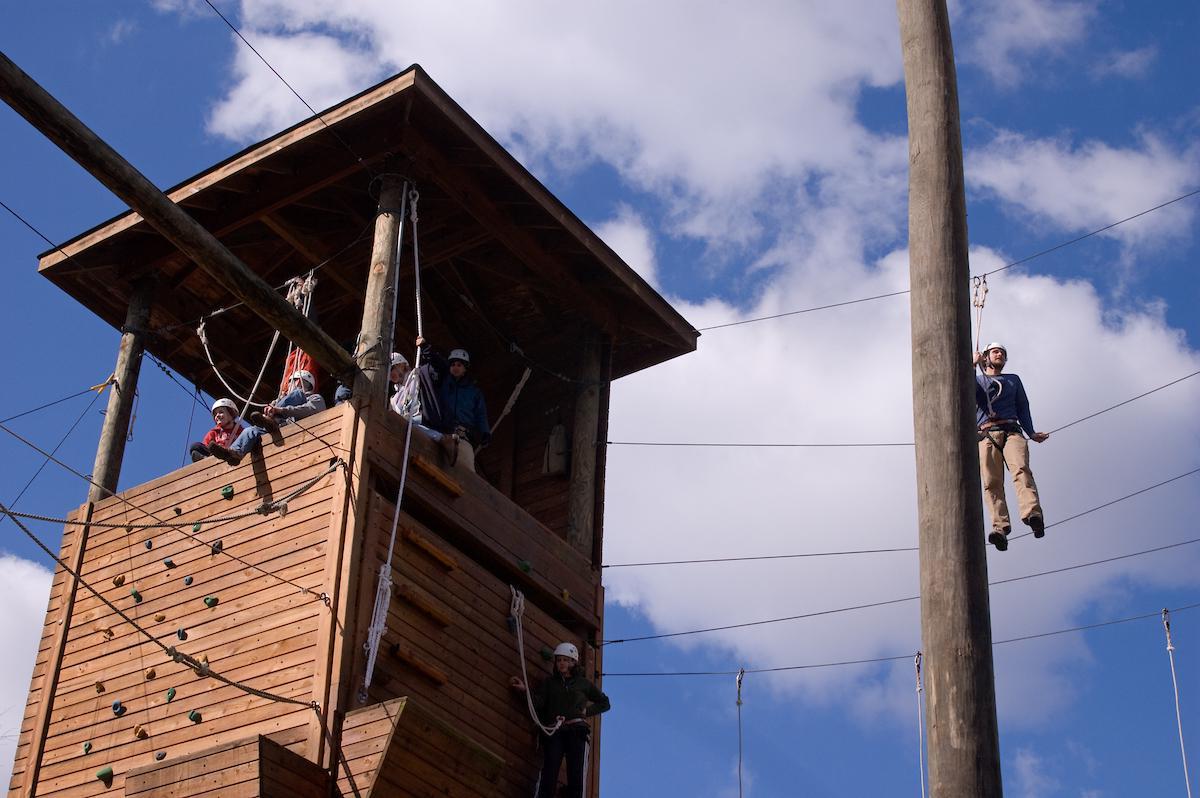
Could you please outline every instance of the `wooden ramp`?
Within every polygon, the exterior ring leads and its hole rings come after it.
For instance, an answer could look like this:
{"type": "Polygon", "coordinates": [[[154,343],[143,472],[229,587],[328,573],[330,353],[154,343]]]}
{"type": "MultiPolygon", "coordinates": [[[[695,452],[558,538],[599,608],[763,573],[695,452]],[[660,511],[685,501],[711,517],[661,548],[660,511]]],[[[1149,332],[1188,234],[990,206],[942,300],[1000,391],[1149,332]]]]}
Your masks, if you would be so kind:
{"type": "Polygon", "coordinates": [[[209,748],[181,759],[134,770],[126,776],[124,794],[125,798],[288,798],[328,798],[330,776],[317,765],[263,736],[259,735],[235,742],[209,748]]]}
{"type": "Polygon", "coordinates": [[[343,798],[408,798],[412,796],[462,797],[499,795],[504,760],[472,739],[468,730],[458,729],[438,719],[408,697],[401,697],[349,712],[345,718],[342,735],[342,761],[339,765],[338,790],[343,798]]]}

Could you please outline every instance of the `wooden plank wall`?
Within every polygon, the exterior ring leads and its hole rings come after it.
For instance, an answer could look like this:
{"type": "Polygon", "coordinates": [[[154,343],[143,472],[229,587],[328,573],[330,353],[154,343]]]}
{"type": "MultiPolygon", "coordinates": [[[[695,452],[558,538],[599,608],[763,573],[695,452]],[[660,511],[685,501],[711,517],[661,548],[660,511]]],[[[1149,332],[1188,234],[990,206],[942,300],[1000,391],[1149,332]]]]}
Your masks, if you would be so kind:
{"type": "Polygon", "coordinates": [[[213,747],[171,762],[165,762],[132,771],[125,783],[124,798],[329,798],[329,774],[318,766],[263,736],[254,736],[246,739],[213,747]]]}
{"type": "Polygon", "coordinates": [[[568,449],[570,444],[575,410],[575,386],[541,373],[536,373],[527,384],[523,395],[528,401],[519,402],[513,411],[515,431],[512,500],[561,538],[566,540],[569,478],[570,471],[569,460],[566,474],[558,476],[542,475],[544,451],[552,428],[559,423],[564,425],[568,449]]]}
{"type": "MultiPolygon", "coordinates": [[[[149,515],[186,522],[180,529],[91,528],[81,576],[157,638],[197,658],[207,656],[213,670],[257,688],[307,702],[314,692],[317,620],[328,610],[318,596],[325,588],[325,558],[334,485],[345,473],[339,469],[293,500],[286,515],[255,515],[221,524],[204,520],[251,511],[264,500],[280,498],[325,470],[336,453],[344,414],[333,409],[285,430],[283,444],[267,441],[263,457],[248,458],[235,469],[210,458],[133,489],[96,506],[93,521],[129,524],[152,521],[149,515]],[[223,499],[220,490],[228,484],[235,489],[232,499],[223,499]],[[224,550],[214,554],[210,544],[220,540],[224,550]],[[205,596],[216,596],[217,606],[205,606],[205,596]],[[135,587],[143,598],[139,603],[130,593],[135,587]]],[[[37,784],[37,796],[60,798],[96,794],[95,772],[106,765],[115,769],[113,789],[119,789],[130,769],[155,762],[155,752],[163,751],[170,760],[250,734],[267,734],[303,754],[312,709],[252,696],[175,663],[90,594],[81,589],[69,626],[37,784]],[[118,717],[111,708],[118,699],[127,710],[118,717]],[[144,740],[135,735],[139,726],[148,733],[144,740]],[[188,718],[191,711],[200,713],[199,723],[188,718]],[[177,690],[169,704],[165,691],[177,690]]],[[[10,796],[17,796],[32,740],[24,728],[10,796]]],[[[54,612],[64,582],[58,574],[52,591],[47,630],[59,621],[54,612]]],[[[44,641],[33,677],[36,686],[49,664],[44,641]]],[[[45,699],[34,691],[25,718],[45,699]]],[[[69,549],[74,531],[68,529],[63,552],[69,549]]]]}

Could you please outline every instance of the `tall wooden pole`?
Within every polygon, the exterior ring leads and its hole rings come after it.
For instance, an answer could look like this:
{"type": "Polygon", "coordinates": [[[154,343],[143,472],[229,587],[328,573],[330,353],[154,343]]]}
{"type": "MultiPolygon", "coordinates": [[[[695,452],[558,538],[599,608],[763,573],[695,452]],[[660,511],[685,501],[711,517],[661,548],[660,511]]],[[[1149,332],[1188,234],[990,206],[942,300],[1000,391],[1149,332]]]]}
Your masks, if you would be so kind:
{"type": "Polygon", "coordinates": [[[144,278],[135,284],[120,341],[109,399],[95,458],[88,501],[94,504],[115,493],[123,461],[123,457],[140,370],[154,289],[154,280],[144,278]]]}
{"type": "MultiPolygon", "coordinates": [[[[398,261],[396,248],[401,224],[401,205],[404,182],[400,176],[388,174],[380,178],[381,185],[361,328],[356,347],[356,362],[364,377],[359,386],[365,386],[366,395],[372,405],[380,405],[385,401],[394,331],[395,279],[398,261]]],[[[357,386],[355,392],[358,396],[365,388],[357,386]]]]}
{"type": "Polygon", "coordinates": [[[580,365],[580,378],[582,382],[576,397],[571,450],[571,475],[569,488],[567,534],[568,540],[581,552],[590,558],[592,554],[596,498],[596,474],[600,400],[601,350],[597,337],[593,335],[585,342],[580,365]]]}
{"type": "Polygon", "coordinates": [[[946,798],[998,798],[1002,795],[987,577],[971,365],[968,244],[955,66],[945,0],[897,0],[905,74],[910,148],[909,232],[914,415],[920,554],[921,613],[931,795],[946,798]]]}
{"type": "Polygon", "coordinates": [[[354,372],[354,364],[348,354],[327,334],[305,317],[281,295],[247,267],[214,237],[10,60],[0,52],[0,97],[37,129],[136,211],[154,228],[253,311],[336,375],[345,379],[354,372]]]}

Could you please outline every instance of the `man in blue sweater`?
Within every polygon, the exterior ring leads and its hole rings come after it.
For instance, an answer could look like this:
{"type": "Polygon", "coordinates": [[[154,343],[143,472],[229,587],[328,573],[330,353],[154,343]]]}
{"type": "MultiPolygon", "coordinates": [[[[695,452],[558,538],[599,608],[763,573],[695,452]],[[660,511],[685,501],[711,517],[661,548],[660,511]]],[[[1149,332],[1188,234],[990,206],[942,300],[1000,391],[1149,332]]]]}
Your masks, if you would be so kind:
{"type": "Polygon", "coordinates": [[[1018,375],[1002,373],[1007,361],[1007,350],[1001,343],[990,343],[982,353],[975,353],[974,363],[984,372],[976,377],[977,422],[979,433],[979,455],[983,487],[989,504],[992,526],[988,539],[999,551],[1007,550],[1011,524],[1005,495],[1004,470],[1006,464],[1013,477],[1022,521],[1032,529],[1035,539],[1045,535],[1044,519],[1035,481],[1029,466],[1028,438],[1039,443],[1048,439],[1049,433],[1036,432],[1030,415],[1029,402],[1022,383],[1018,375]]]}
{"type": "Polygon", "coordinates": [[[474,472],[474,454],[476,446],[486,446],[491,440],[491,430],[486,406],[482,392],[475,381],[467,373],[471,357],[465,349],[453,349],[445,359],[422,338],[417,339],[423,365],[418,375],[421,382],[422,418],[417,422],[436,432],[432,437],[445,445],[452,465],[457,461],[474,472]]]}

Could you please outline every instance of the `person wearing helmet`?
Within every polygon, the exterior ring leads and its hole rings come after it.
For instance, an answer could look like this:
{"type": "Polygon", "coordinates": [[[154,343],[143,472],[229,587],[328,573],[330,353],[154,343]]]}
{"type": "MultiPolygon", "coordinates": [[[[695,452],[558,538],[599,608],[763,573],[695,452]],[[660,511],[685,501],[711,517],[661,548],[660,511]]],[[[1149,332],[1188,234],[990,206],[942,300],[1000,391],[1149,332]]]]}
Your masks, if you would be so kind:
{"type": "Polygon", "coordinates": [[[262,412],[252,412],[249,417],[252,425],[245,428],[230,445],[215,444],[209,447],[211,454],[233,466],[239,464],[243,457],[260,444],[262,436],[268,432],[275,433],[280,432],[280,418],[286,423],[303,418],[326,409],[323,397],[315,391],[315,380],[312,374],[306,370],[292,372],[287,383],[289,390],[274,402],[264,407],[262,412]]]}
{"type": "Polygon", "coordinates": [[[419,412],[420,406],[416,381],[409,379],[410,367],[408,360],[401,353],[392,353],[389,374],[389,405],[393,410],[406,418],[411,418],[419,412]]]}
{"type": "MultiPolygon", "coordinates": [[[[537,798],[550,798],[557,794],[559,772],[564,757],[567,763],[567,797],[582,798],[587,761],[588,742],[590,737],[589,717],[608,711],[612,707],[609,698],[579,673],[579,651],[573,643],[562,642],[554,650],[553,673],[531,692],[533,705],[542,724],[550,726],[561,720],[561,725],[554,734],[542,737],[543,763],[535,792],[537,798]]],[[[509,684],[515,691],[524,692],[528,689],[519,677],[512,677],[509,684]]]]}
{"type": "Polygon", "coordinates": [[[418,338],[422,362],[430,367],[421,378],[422,424],[441,435],[432,436],[438,441],[445,435],[453,445],[446,447],[452,465],[458,460],[473,472],[475,447],[487,445],[491,438],[491,430],[483,394],[474,379],[468,375],[471,357],[465,349],[455,348],[444,358],[422,339],[418,338]]]}
{"type": "Polygon", "coordinates": [[[236,405],[229,398],[222,398],[213,403],[212,410],[215,426],[206,434],[201,442],[190,444],[190,456],[193,463],[212,455],[211,448],[214,444],[221,447],[229,447],[240,433],[244,424],[238,417],[236,405]]]}
{"type": "Polygon", "coordinates": [[[1005,465],[1012,474],[1022,521],[1032,529],[1035,539],[1045,535],[1044,518],[1036,484],[1029,465],[1028,438],[1039,443],[1048,439],[1049,433],[1037,432],[1032,421],[1028,399],[1021,379],[1016,374],[1003,374],[1007,361],[1007,350],[1001,343],[989,343],[982,353],[975,353],[974,362],[984,372],[976,377],[976,398],[981,476],[993,527],[987,539],[1000,551],[1007,550],[1011,524],[1005,495],[1004,478],[1005,465]]]}

